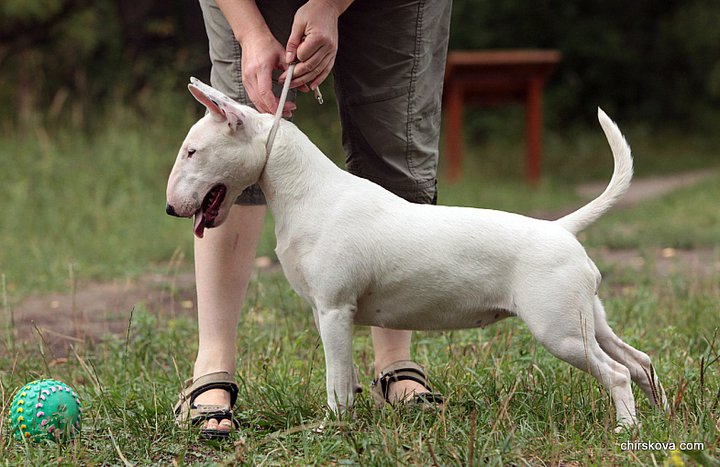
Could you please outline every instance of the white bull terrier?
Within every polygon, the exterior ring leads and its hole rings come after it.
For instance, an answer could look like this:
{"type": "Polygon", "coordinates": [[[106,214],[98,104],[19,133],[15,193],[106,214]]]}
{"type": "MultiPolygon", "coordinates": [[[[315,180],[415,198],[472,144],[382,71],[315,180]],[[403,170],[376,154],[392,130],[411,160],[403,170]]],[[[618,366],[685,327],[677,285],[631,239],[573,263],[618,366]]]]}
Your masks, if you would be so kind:
{"type": "Polygon", "coordinates": [[[167,213],[181,217],[194,217],[194,234],[201,238],[205,229],[222,225],[237,196],[249,185],[259,182],[276,223],[277,255],[291,287],[311,304],[324,347],[326,362],[327,404],[340,415],[352,406],[356,384],[351,345],[354,324],[409,330],[441,330],[483,327],[506,317],[517,316],[525,322],[535,339],[555,356],[593,375],[609,392],[614,402],[618,427],[635,425],[636,411],[630,380],[639,385],[654,405],[667,409],[667,399],[648,356],[622,341],[609,327],[598,293],[601,275],[575,235],[600,217],[626,192],[632,177],[632,152],[617,127],[600,108],[597,115],[612,150],[615,166],[609,185],[599,197],[572,213],[553,222],[495,210],[415,204],[406,201],[375,184],[339,169],[291,122],[281,121],[273,149],[267,154],[266,144],[274,117],[240,105],[218,91],[194,79],[188,89],[210,111],[189,130],[170,175],[167,190],[167,213]]]}

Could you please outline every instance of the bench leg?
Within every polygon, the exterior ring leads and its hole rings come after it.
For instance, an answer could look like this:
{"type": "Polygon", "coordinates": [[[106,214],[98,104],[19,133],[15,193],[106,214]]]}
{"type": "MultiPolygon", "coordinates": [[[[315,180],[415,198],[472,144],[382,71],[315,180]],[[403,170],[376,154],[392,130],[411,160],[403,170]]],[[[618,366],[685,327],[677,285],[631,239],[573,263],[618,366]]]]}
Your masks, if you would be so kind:
{"type": "Polygon", "coordinates": [[[539,182],[541,170],[542,122],[542,97],[543,79],[535,78],[528,83],[528,87],[526,105],[526,147],[525,178],[527,183],[531,185],[535,185],[539,182]]]}

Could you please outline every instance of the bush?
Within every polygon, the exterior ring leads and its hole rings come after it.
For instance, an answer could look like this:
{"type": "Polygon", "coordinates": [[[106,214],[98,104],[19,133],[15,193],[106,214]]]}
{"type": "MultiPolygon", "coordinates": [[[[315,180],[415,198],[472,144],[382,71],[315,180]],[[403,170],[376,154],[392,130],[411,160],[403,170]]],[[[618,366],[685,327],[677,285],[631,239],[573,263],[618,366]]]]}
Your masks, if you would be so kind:
{"type": "MultiPolygon", "coordinates": [[[[715,0],[670,0],[663,2],[640,1],[636,2],[587,0],[527,2],[523,0],[454,0],[451,39],[452,49],[495,48],[555,48],[563,52],[563,61],[551,81],[548,94],[549,124],[562,125],[570,121],[594,120],[594,106],[600,105],[613,114],[649,122],[681,122],[695,126],[698,121],[713,122],[720,99],[720,5],[715,0]]],[[[5,119],[27,120],[37,109],[50,116],[67,115],[78,124],[88,120],[89,110],[111,101],[142,105],[149,95],[163,88],[183,91],[188,75],[208,76],[207,40],[197,0],[158,0],[154,2],[123,2],[116,0],[10,0],[0,4],[0,105],[20,111],[3,115],[5,119]]]]}
{"type": "Polygon", "coordinates": [[[662,120],[688,121],[697,116],[701,118],[720,103],[720,19],[720,3],[710,0],[672,0],[664,2],[636,2],[587,0],[530,2],[515,0],[500,2],[489,0],[455,0],[451,48],[555,48],[563,52],[563,60],[550,85],[550,98],[555,118],[561,123],[580,118],[593,119],[594,106],[600,105],[613,114],[622,111],[625,116],[652,122],[662,120]]]}

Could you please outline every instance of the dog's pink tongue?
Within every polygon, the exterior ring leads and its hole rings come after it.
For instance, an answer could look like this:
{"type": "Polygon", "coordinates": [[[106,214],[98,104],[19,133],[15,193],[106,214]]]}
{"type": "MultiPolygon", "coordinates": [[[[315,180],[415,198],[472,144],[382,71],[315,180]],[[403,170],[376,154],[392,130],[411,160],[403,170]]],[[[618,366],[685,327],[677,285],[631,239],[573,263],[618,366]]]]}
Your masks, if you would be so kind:
{"type": "Polygon", "coordinates": [[[205,226],[205,220],[203,212],[197,212],[194,217],[194,234],[199,238],[203,238],[205,226]]]}

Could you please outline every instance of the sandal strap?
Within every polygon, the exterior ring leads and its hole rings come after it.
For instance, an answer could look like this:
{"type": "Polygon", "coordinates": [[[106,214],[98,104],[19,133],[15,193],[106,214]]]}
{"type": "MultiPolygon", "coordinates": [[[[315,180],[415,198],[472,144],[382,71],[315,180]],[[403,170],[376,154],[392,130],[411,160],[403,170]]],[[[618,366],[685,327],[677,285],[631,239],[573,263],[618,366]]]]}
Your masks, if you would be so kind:
{"type": "Polygon", "coordinates": [[[237,385],[231,377],[230,373],[223,371],[218,371],[203,375],[195,379],[189,379],[185,381],[185,387],[179,395],[179,398],[173,409],[177,423],[183,423],[192,418],[198,410],[203,411],[224,410],[231,411],[237,399],[239,389],[237,385]],[[197,396],[211,389],[221,389],[227,391],[230,395],[230,407],[212,405],[202,405],[197,407],[193,404],[197,396]]]}
{"type": "Polygon", "coordinates": [[[444,404],[444,398],[442,394],[436,392],[430,391],[432,392],[425,393],[415,394],[412,401],[413,403],[421,405],[426,404],[424,405],[431,404],[444,404]]]}
{"type": "Polygon", "coordinates": [[[239,390],[237,385],[228,372],[223,371],[219,371],[200,376],[195,379],[183,392],[191,405],[197,396],[211,389],[222,389],[228,392],[231,396],[230,405],[231,409],[235,405],[239,390]]]}
{"type": "Polygon", "coordinates": [[[427,381],[426,375],[423,368],[413,361],[405,360],[395,362],[383,369],[378,377],[372,382],[371,391],[378,399],[390,403],[389,396],[390,385],[395,382],[409,380],[415,381],[429,391],[428,393],[417,394],[412,400],[419,403],[428,402],[433,402],[442,403],[442,396],[433,392],[427,381]]]}

